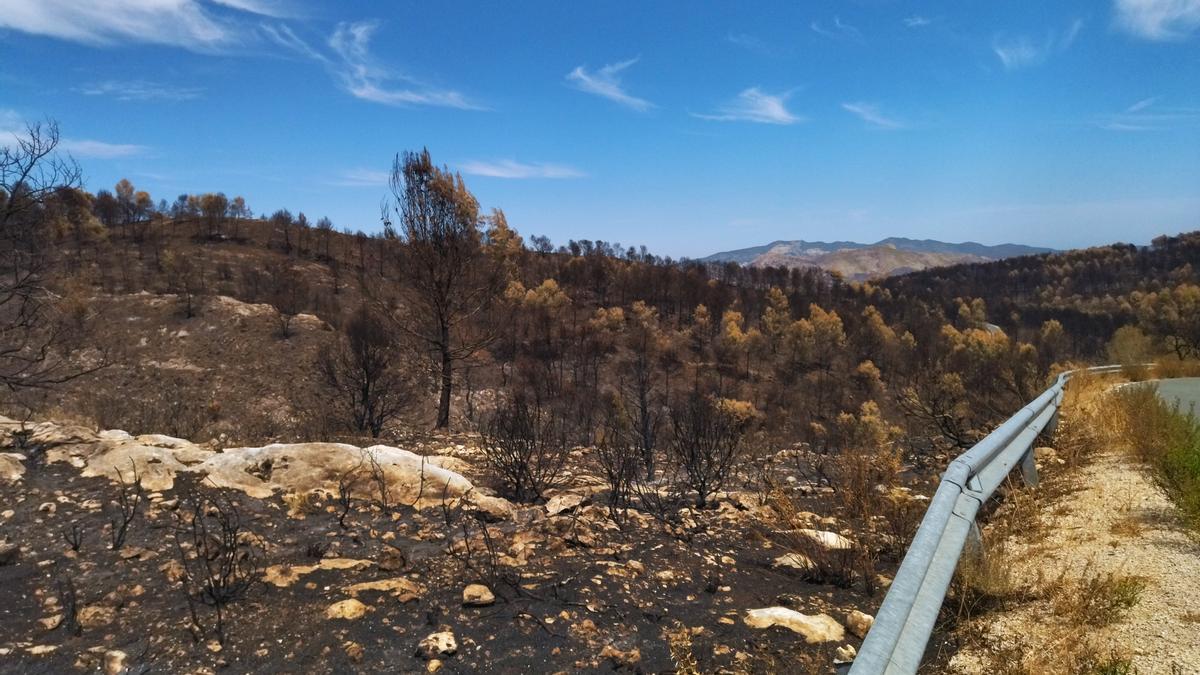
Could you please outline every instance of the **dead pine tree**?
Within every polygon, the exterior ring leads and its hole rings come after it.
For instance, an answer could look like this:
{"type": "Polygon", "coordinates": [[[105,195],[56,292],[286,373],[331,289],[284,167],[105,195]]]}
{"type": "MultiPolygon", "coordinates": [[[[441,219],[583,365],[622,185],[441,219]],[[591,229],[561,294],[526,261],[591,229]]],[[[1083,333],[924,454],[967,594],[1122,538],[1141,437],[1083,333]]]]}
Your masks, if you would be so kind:
{"type": "Polygon", "coordinates": [[[448,428],[455,365],[479,351],[493,340],[496,332],[474,320],[485,314],[504,286],[502,268],[492,256],[485,256],[478,203],[459,175],[434,165],[427,149],[419,153],[407,152],[395,158],[390,182],[393,202],[383,210],[385,229],[392,232],[392,213],[398,218],[403,246],[390,248],[400,256],[397,267],[405,277],[401,290],[411,315],[395,322],[397,326],[417,339],[432,352],[439,375],[439,397],[436,428],[448,428]]]}

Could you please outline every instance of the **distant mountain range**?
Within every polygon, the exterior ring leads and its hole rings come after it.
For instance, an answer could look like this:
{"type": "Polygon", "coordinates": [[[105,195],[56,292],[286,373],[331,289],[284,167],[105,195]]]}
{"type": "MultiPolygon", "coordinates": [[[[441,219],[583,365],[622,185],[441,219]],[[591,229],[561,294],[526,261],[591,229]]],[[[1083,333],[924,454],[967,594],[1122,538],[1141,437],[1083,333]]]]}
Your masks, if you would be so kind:
{"type": "Polygon", "coordinates": [[[847,279],[858,280],[896,275],[928,268],[970,262],[980,262],[1019,256],[1053,252],[1053,249],[1013,244],[987,245],[971,242],[958,243],[891,237],[872,244],[843,241],[832,242],[778,241],[765,245],[717,253],[700,259],[705,262],[734,262],[749,266],[817,267],[838,272],[847,279]]]}

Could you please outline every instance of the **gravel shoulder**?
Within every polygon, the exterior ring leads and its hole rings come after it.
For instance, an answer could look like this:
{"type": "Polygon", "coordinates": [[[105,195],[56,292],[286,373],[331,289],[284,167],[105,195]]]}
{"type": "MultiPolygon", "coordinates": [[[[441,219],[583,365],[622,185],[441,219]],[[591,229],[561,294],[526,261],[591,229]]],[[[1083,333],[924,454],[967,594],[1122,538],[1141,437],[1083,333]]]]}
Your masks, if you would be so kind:
{"type": "Polygon", "coordinates": [[[1090,640],[1098,649],[1131,657],[1131,666],[1140,674],[1200,673],[1200,541],[1180,524],[1175,507],[1153,483],[1143,467],[1116,451],[1100,453],[1076,474],[1077,489],[1048,503],[1038,515],[1044,535],[1031,541],[1005,541],[1005,558],[1015,561],[1014,572],[1018,583],[1032,587],[1106,574],[1139,576],[1146,581],[1138,602],[1117,621],[1104,627],[1078,627],[1073,631],[1062,631],[1046,593],[1034,601],[980,618],[978,644],[957,654],[949,665],[949,672],[968,673],[987,672],[984,664],[993,663],[996,654],[1010,652],[1018,644],[1026,656],[1053,653],[1070,640],[1090,640]]]}

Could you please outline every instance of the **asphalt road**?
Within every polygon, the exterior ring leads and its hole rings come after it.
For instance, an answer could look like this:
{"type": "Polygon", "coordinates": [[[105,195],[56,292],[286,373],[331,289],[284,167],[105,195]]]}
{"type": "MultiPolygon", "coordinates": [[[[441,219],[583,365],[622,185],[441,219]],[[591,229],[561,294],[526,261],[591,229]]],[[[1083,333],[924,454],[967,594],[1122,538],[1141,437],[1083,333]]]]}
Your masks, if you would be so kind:
{"type": "Polygon", "coordinates": [[[1200,415],[1200,378],[1181,378],[1177,379],[1162,380],[1157,383],[1159,395],[1165,400],[1172,402],[1179,402],[1181,412],[1187,413],[1190,409],[1200,415]]]}

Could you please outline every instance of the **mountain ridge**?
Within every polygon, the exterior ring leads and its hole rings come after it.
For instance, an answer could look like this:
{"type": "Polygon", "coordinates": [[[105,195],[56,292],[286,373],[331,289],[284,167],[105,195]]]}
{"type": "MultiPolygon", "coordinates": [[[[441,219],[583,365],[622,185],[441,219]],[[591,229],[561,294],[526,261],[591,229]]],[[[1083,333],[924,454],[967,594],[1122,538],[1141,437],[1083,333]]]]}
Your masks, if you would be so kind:
{"type": "Polygon", "coordinates": [[[752,266],[818,267],[837,272],[852,280],[891,276],[928,268],[970,262],[982,262],[1020,256],[1055,252],[1050,248],[1008,243],[989,245],[971,241],[955,243],[931,239],[914,239],[903,237],[888,237],[871,244],[849,241],[776,240],[768,244],[720,252],[704,257],[699,261],[721,263],[731,262],[752,266]]]}

